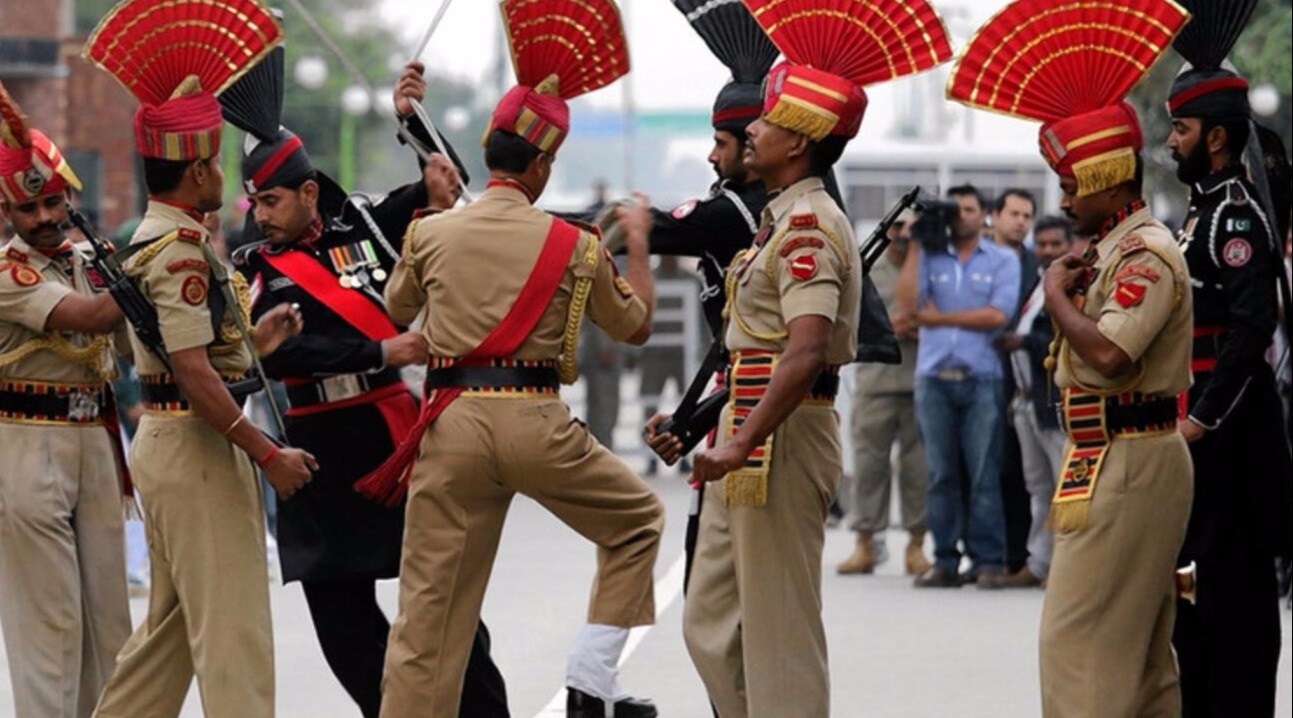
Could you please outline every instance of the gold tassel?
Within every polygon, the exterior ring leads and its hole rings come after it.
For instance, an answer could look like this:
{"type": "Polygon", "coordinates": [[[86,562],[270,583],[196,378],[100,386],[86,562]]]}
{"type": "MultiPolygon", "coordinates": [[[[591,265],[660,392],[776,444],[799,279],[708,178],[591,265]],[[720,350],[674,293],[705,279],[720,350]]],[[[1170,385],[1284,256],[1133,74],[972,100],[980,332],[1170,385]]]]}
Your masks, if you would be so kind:
{"type": "Polygon", "coordinates": [[[1134,180],[1136,165],[1136,153],[1128,148],[1074,164],[1074,173],[1078,182],[1078,196],[1083,197],[1121,185],[1134,180]]]}
{"type": "Polygon", "coordinates": [[[745,470],[738,470],[727,475],[724,480],[725,500],[727,507],[745,507],[760,508],[766,506],[768,497],[768,471],[764,469],[751,471],[745,470]]]}
{"type": "Polygon", "coordinates": [[[838,120],[833,116],[826,116],[807,107],[787,101],[783,96],[765,117],[767,122],[789,130],[803,134],[816,142],[828,136],[838,120]]]}
{"type": "Polygon", "coordinates": [[[1083,500],[1064,503],[1056,503],[1052,505],[1049,517],[1048,526],[1055,534],[1060,535],[1075,533],[1083,529],[1087,525],[1090,508],[1090,500],[1083,500]]]}

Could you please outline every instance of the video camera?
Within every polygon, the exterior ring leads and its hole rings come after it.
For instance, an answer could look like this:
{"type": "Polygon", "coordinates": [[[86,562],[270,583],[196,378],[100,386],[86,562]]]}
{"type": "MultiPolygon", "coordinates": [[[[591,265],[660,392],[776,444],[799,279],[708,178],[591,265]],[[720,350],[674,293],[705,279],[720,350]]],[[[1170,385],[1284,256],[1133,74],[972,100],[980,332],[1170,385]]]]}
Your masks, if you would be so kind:
{"type": "Polygon", "coordinates": [[[956,203],[940,200],[927,200],[921,202],[921,210],[918,218],[911,228],[911,233],[914,240],[919,243],[926,252],[944,252],[955,238],[955,225],[959,217],[959,207],[956,203]]]}

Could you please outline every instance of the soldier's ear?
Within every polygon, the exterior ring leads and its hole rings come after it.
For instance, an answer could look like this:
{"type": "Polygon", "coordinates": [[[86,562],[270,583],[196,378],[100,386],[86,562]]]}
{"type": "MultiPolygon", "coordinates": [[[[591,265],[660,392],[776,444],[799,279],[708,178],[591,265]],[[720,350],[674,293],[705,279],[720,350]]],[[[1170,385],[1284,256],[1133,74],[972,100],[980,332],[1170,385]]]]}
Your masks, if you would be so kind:
{"type": "Polygon", "coordinates": [[[1206,147],[1209,153],[1213,155],[1219,154],[1228,150],[1229,144],[1228,132],[1224,126],[1217,124],[1208,130],[1201,140],[1206,143],[1206,147]]]}
{"type": "Polygon", "coordinates": [[[302,204],[309,209],[313,209],[317,207],[320,191],[319,184],[314,180],[308,180],[302,184],[300,191],[300,196],[302,204]]]}

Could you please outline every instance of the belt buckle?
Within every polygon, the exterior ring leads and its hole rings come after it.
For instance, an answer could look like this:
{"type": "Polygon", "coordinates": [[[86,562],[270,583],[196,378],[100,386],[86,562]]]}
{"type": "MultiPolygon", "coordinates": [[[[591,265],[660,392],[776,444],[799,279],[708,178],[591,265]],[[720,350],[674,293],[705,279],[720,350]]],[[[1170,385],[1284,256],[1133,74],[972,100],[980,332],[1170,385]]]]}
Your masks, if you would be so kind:
{"type": "Polygon", "coordinates": [[[961,382],[966,380],[969,376],[967,371],[963,369],[958,369],[951,368],[939,370],[936,376],[939,380],[951,382],[961,382]]]}
{"type": "Polygon", "coordinates": [[[354,374],[349,374],[326,378],[321,383],[321,394],[325,403],[331,403],[351,399],[362,395],[365,390],[360,377],[354,374]]]}
{"type": "Polygon", "coordinates": [[[75,389],[67,396],[69,408],[68,415],[70,420],[79,422],[94,421],[100,417],[101,407],[98,392],[82,389],[75,389]]]}

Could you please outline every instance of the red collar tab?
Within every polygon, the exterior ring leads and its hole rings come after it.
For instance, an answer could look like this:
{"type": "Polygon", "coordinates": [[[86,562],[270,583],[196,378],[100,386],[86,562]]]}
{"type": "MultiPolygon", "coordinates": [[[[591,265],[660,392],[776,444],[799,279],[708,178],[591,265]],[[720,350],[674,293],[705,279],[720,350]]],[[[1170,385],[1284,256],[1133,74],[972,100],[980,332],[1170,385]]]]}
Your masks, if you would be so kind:
{"type": "Polygon", "coordinates": [[[1147,208],[1147,203],[1142,199],[1133,201],[1133,202],[1105,220],[1098,235],[1096,242],[1104,239],[1129,218],[1133,215],[1147,208]]]}
{"type": "Polygon", "coordinates": [[[487,189],[499,187],[507,187],[518,191],[525,195],[530,204],[534,204],[537,198],[529,187],[517,179],[511,178],[497,178],[489,180],[487,184],[487,189]]]}
{"type": "Polygon", "coordinates": [[[180,210],[196,221],[202,223],[205,218],[205,214],[194,207],[185,203],[161,198],[154,196],[149,196],[150,201],[169,206],[180,210]]]}

